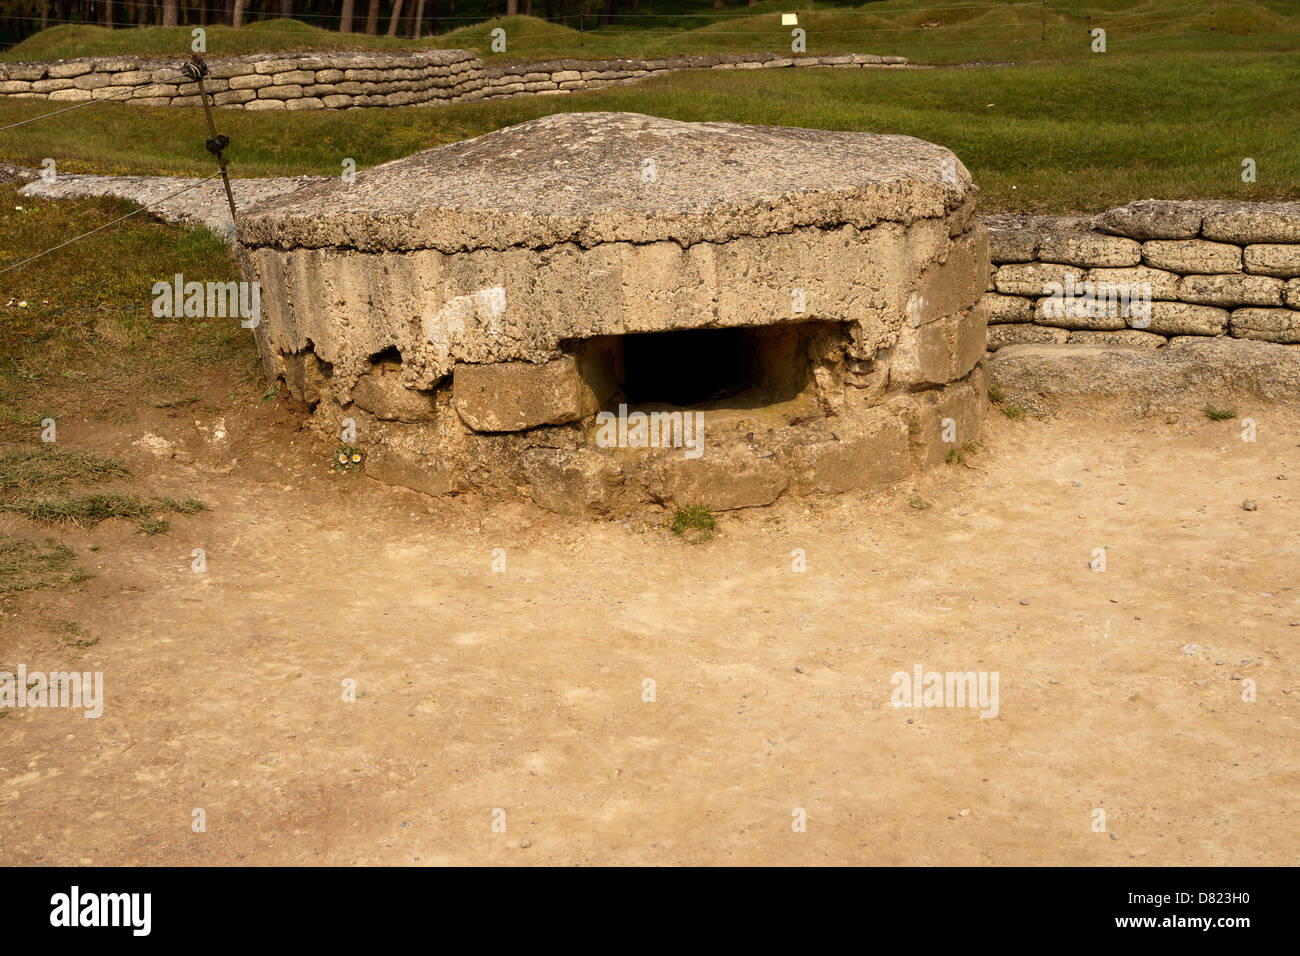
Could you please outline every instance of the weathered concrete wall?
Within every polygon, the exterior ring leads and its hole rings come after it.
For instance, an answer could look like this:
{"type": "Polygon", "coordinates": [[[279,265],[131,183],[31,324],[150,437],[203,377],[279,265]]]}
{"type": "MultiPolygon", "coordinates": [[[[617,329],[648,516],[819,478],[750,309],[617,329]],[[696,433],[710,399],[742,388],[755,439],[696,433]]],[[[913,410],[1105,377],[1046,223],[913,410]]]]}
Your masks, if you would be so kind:
{"type": "MultiPolygon", "coordinates": [[[[628,82],[685,69],[752,69],[822,66],[838,68],[901,67],[907,59],[863,54],[819,57],[783,57],[772,54],[679,57],[670,59],[597,61],[565,60],[528,64],[486,65],[475,54],[457,49],[394,53],[361,51],[296,54],[275,53],[207,60],[210,73],[204,84],[218,107],[253,110],[335,109],[419,105],[536,94],[554,95],[628,82]]],[[[164,61],[127,56],[0,64],[0,95],[72,101],[111,99],[142,105],[201,106],[197,86],[180,75],[182,60],[164,61]]]]}
{"type": "Polygon", "coordinates": [[[1248,203],[1224,201],[1144,201],[1112,209],[1097,217],[985,216],[990,232],[990,254],[994,267],[983,305],[989,316],[989,349],[1018,344],[1120,344],[1159,349],[1187,337],[1225,336],[1300,345],[1300,203],[1248,203]],[[1073,289],[1075,308],[1062,307],[1073,289]]]}
{"type": "Polygon", "coordinates": [[[350,186],[331,180],[267,202],[245,216],[238,253],[245,273],[264,289],[257,341],[268,376],[306,404],[322,433],[336,435],[344,418],[354,419],[372,477],[435,494],[469,491],[508,497],[523,493],[554,511],[608,511],[645,501],[733,508],[768,504],[782,495],[876,488],[941,461],[978,435],[987,407],[984,314],[978,303],[988,280],[987,230],[973,217],[977,189],[950,151],[909,137],[670,121],[636,114],[582,113],[547,117],[366,170],[350,186]],[[675,447],[602,444],[599,411],[619,407],[623,351],[630,336],[700,330],[741,330],[754,338],[761,364],[743,401],[701,403],[706,428],[696,455],[675,447]]]}

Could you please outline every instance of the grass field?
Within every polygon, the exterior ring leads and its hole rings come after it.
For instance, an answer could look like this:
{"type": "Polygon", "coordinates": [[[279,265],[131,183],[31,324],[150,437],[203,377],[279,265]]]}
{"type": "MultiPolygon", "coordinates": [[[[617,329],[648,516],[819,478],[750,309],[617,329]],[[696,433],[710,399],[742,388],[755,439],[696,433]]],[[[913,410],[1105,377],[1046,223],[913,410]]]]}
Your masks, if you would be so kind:
{"type": "MultiPolygon", "coordinates": [[[[1290,198],[1300,193],[1300,147],[1294,135],[1294,106],[1300,71],[1295,55],[1168,53],[1159,57],[1113,54],[1077,62],[992,68],[919,71],[864,70],[694,71],[577,95],[421,107],[290,114],[218,112],[219,128],[233,140],[228,154],[234,176],[337,174],[348,156],[364,167],[554,112],[577,110],[627,110],[686,120],[716,120],[909,134],[942,144],[957,152],[983,190],[981,207],[988,211],[1095,211],[1137,198],[1290,198]],[[1241,160],[1255,158],[1259,180],[1251,184],[1241,182],[1241,160]]],[[[0,134],[0,159],[35,167],[50,156],[64,172],[208,174],[214,167],[202,145],[207,135],[201,109],[145,108],[103,103],[0,134]]],[[[48,101],[0,99],[0,125],[50,111],[48,101]]]]}
{"type": "MultiPolygon", "coordinates": [[[[230,320],[197,318],[157,318],[150,310],[152,284],[180,273],[197,281],[238,279],[238,269],[224,242],[207,231],[159,223],[141,215],[78,244],[0,276],[0,443],[33,440],[44,418],[66,421],[72,413],[67,396],[76,395],[75,415],[118,422],[130,404],[183,401],[193,380],[215,371],[238,388],[253,389],[257,358],[248,333],[230,320]]],[[[14,186],[0,186],[0,246],[6,262],[50,248],[69,237],[104,224],[133,209],[130,203],[105,199],[46,202],[19,197],[14,186]]],[[[8,472],[0,465],[0,488],[9,488],[8,472]]]]}
{"type": "MultiPolygon", "coordinates": [[[[687,16],[682,4],[654,7],[655,15],[628,16],[619,24],[585,32],[535,18],[519,17],[485,21],[417,40],[340,33],[291,20],[260,21],[236,30],[218,26],[206,27],[208,55],[232,55],[279,50],[453,48],[475,50],[488,61],[522,61],[562,57],[638,57],[706,53],[789,52],[792,28],[780,26],[779,13],[797,10],[810,54],[861,52],[901,55],[926,63],[1088,59],[1093,27],[1105,28],[1108,52],[1146,54],[1163,51],[1294,51],[1300,43],[1300,8],[1291,0],[1230,0],[1209,5],[1193,0],[1052,0],[1047,4],[1017,0],[946,0],[883,0],[854,7],[842,4],[766,0],[752,7],[738,6],[720,16],[709,9],[687,16]],[[507,51],[493,54],[489,33],[499,26],[507,31],[507,51]]],[[[94,26],[60,25],[33,36],[0,55],[0,60],[50,59],[80,56],[135,54],[166,58],[188,56],[192,27],[110,30],[94,26]]]]}

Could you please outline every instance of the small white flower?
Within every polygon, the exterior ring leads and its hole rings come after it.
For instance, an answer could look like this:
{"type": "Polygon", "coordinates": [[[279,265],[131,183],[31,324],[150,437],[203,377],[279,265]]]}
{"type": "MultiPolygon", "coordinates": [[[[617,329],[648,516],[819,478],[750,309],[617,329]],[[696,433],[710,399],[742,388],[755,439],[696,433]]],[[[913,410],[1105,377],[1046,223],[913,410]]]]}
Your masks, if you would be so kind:
{"type": "Polygon", "coordinates": [[[18,304],[20,308],[26,308],[28,304],[26,300],[20,300],[18,304]]]}

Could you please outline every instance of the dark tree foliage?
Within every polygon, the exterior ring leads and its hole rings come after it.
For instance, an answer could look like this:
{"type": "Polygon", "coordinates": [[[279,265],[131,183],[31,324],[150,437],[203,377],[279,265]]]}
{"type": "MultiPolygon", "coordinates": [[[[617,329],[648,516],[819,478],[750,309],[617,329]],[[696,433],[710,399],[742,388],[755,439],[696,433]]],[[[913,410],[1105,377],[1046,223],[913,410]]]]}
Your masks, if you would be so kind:
{"type": "MultiPolygon", "coordinates": [[[[423,37],[501,16],[522,15],[536,16],[575,28],[592,28],[619,23],[648,26],[655,9],[652,0],[399,0],[0,0],[0,48],[9,46],[42,29],[67,22],[117,28],[144,26],[245,25],[266,19],[293,18],[327,30],[412,37],[423,37]]],[[[727,9],[724,0],[678,0],[671,4],[673,17],[687,19],[697,12],[711,17],[727,9]]],[[[731,0],[731,6],[738,8],[755,0],[731,0]]]]}

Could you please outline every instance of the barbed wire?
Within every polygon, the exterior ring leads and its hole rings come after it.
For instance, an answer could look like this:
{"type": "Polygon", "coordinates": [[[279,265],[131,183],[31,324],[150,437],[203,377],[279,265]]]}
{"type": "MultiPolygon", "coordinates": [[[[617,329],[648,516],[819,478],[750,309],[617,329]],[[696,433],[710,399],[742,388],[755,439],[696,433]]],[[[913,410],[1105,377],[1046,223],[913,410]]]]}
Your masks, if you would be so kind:
{"type": "Polygon", "coordinates": [[[217,173],[190,184],[153,202],[143,206],[87,232],[77,236],[28,258],[0,270],[1,275],[22,267],[42,257],[88,237],[96,234],[120,222],[153,208],[179,195],[203,185],[219,177],[221,173],[217,173]]]}

